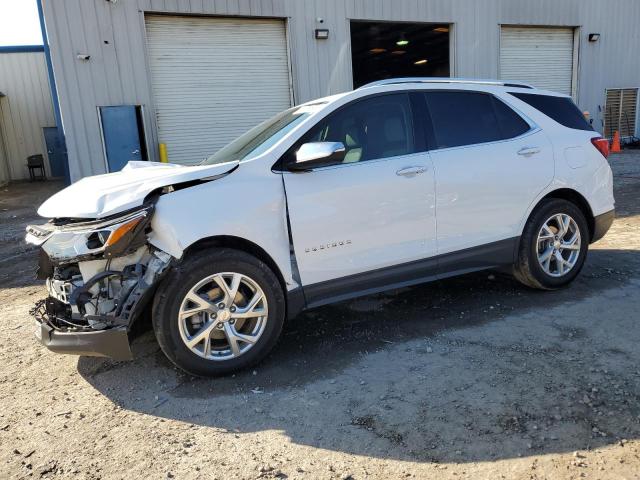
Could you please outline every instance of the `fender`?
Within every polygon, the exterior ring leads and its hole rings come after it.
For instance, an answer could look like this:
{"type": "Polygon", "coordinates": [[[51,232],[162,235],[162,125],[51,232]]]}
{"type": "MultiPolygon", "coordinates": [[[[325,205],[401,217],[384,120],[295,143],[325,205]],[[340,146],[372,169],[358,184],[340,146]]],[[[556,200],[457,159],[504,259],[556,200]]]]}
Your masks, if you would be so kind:
{"type": "Polygon", "coordinates": [[[247,161],[231,173],[214,181],[198,184],[161,195],[157,200],[155,213],[151,221],[152,230],[149,236],[149,243],[178,259],[182,258],[186,250],[200,241],[214,237],[240,238],[257,246],[271,257],[282,276],[286,292],[300,287],[293,274],[291,253],[289,246],[289,232],[286,213],[286,202],[280,175],[265,169],[259,162],[247,161]],[[248,196],[242,192],[252,192],[248,196]]]}

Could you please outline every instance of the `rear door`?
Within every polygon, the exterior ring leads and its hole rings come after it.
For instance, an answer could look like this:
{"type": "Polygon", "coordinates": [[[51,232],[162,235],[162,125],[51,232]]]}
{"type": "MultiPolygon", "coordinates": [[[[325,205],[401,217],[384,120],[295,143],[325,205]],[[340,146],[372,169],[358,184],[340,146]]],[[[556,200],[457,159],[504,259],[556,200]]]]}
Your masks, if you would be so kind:
{"type": "Polygon", "coordinates": [[[554,160],[552,146],[544,133],[495,96],[482,92],[441,90],[426,92],[425,97],[431,122],[431,155],[434,165],[436,180],[437,238],[439,255],[484,245],[478,253],[479,258],[474,260],[473,251],[469,252],[469,268],[499,263],[499,258],[503,253],[507,258],[512,252],[515,240],[520,234],[520,225],[532,201],[552,180],[554,173],[554,160]]]}
{"type": "Polygon", "coordinates": [[[312,305],[324,298],[348,297],[355,291],[371,289],[405,280],[400,268],[395,271],[392,267],[435,255],[435,207],[433,169],[429,155],[424,149],[424,137],[416,138],[409,94],[398,93],[368,97],[347,105],[318,123],[299,143],[315,141],[334,141],[344,143],[347,151],[343,162],[320,167],[304,173],[284,173],[293,242],[302,282],[308,302],[312,305]]]}

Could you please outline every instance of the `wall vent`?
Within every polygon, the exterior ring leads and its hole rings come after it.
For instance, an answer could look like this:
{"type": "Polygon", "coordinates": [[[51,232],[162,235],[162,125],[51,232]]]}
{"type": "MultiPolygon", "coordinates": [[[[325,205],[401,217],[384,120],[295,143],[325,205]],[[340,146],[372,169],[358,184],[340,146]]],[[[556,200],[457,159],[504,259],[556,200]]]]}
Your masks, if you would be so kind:
{"type": "Polygon", "coordinates": [[[604,132],[606,137],[612,138],[615,131],[620,131],[620,138],[630,138],[636,136],[636,132],[638,97],[638,88],[630,88],[626,89],[606,89],[606,100],[604,116],[604,132]]]}

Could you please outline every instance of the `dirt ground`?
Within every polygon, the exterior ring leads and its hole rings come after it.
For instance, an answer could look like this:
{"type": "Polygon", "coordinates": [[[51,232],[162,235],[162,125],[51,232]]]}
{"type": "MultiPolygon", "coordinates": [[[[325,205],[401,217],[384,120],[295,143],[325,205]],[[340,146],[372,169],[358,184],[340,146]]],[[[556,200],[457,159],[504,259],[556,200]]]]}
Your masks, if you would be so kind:
{"type": "Polygon", "coordinates": [[[123,362],[52,354],[35,342],[29,309],[45,292],[41,281],[32,280],[36,257],[21,241],[25,225],[36,220],[35,207],[60,184],[20,184],[0,189],[0,439],[0,478],[177,479],[279,478],[346,479],[352,478],[489,479],[640,479],[640,153],[627,153],[610,158],[614,167],[618,217],[607,237],[593,246],[582,274],[570,288],[546,294],[524,288],[503,272],[486,272],[373,296],[307,312],[288,324],[283,338],[271,356],[254,370],[217,380],[195,379],[174,369],[159,350],[150,331],[134,340],[135,361],[123,362]]]}

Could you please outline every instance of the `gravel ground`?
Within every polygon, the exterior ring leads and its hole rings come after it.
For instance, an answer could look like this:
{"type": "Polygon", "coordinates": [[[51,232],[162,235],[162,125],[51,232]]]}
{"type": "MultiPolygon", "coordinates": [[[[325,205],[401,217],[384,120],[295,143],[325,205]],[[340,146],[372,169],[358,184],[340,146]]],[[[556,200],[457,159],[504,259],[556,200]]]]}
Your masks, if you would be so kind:
{"type": "Polygon", "coordinates": [[[32,280],[36,257],[21,242],[24,225],[35,220],[35,207],[61,185],[57,184],[17,184],[0,190],[0,385],[0,478],[205,478],[305,478],[334,479],[395,478],[640,479],[640,176],[640,153],[626,153],[610,158],[615,171],[618,217],[607,237],[593,246],[582,274],[569,289],[547,293],[528,290],[503,273],[481,273],[377,295],[307,312],[287,325],[283,338],[272,355],[255,370],[217,380],[194,379],[174,369],[160,352],[151,332],[144,332],[134,341],[135,362],[122,362],[51,354],[34,340],[28,309],[45,294],[42,282],[32,280]]]}

